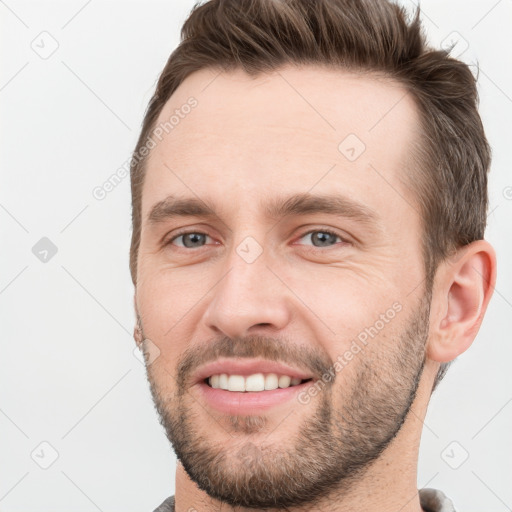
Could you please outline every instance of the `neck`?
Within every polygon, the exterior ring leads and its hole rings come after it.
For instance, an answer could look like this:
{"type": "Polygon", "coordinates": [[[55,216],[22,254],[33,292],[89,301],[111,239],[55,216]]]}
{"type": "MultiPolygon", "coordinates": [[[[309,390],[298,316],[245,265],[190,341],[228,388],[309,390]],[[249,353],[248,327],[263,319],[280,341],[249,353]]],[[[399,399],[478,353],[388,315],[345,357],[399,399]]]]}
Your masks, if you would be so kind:
{"type": "MultiPolygon", "coordinates": [[[[399,433],[379,458],[365,472],[354,479],[349,489],[335,492],[318,502],[285,509],[290,512],[340,512],[349,510],[353,512],[422,512],[417,487],[417,465],[419,445],[423,423],[430,395],[430,381],[419,387],[416,398],[406,419],[399,433]]],[[[178,460],[176,475],[175,512],[254,512],[254,509],[231,506],[212,498],[196,486],[178,460]]],[[[266,509],[270,512],[276,512],[282,509],[266,509]]]]}

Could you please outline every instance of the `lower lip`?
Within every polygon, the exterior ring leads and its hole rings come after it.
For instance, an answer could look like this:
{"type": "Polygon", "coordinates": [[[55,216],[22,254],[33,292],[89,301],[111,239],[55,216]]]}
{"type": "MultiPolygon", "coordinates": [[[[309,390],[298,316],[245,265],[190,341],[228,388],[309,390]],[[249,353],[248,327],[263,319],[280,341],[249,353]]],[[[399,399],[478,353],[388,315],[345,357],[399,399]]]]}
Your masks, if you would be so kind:
{"type": "Polygon", "coordinates": [[[203,381],[198,384],[200,392],[206,403],[220,412],[232,415],[249,414],[264,411],[274,406],[281,405],[294,398],[308,387],[314,383],[310,380],[300,384],[286,388],[256,392],[234,392],[211,387],[203,381]]]}

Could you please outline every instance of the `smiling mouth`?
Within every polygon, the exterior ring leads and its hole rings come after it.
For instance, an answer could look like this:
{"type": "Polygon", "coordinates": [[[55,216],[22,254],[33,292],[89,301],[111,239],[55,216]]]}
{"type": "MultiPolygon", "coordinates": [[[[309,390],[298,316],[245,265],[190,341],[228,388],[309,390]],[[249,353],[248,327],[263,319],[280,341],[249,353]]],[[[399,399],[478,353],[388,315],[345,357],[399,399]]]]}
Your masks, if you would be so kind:
{"type": "Polygon", "coordinates": [[[221,373],[213,375],[204,379],[203,382],[211,388],[241,393],[246,392],[258,392],[269,391],[277,389],[282,389],[299,385],[312,380],[312,378],[302,379],[285,375],[281,375],[274,373],[257,373],[245,376],[242,375],[221,373]]]}

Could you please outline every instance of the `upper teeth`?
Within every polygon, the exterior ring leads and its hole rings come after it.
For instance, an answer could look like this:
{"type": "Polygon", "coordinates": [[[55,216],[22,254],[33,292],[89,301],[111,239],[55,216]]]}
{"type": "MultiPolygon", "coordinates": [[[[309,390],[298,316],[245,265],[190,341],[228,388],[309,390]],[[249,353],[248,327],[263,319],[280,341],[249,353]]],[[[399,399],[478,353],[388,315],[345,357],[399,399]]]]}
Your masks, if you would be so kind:
{"type": "Polygon", "coordinates": [[[266,374],[258,373],[247,376],[235,375],[229,375],[224,373],[213,375],[209,378],[209,382],[212,387],[232,391],[237,391],[241,392],[248,391],[256,391],[271,390],[279,388],[285,388],[295,385],[302,383],[302,379],[285,375],[278,376],[277,374],[273,373],[266,374]]]}

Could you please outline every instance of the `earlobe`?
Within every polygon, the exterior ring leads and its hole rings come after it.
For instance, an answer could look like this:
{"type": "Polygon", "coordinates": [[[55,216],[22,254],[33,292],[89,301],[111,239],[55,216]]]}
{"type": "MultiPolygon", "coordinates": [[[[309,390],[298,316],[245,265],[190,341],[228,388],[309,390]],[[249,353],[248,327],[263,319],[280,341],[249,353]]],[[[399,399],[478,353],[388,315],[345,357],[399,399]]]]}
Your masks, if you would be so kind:
{"type": "Polygon", "coordinates": [[[140,325],[140,323],[136,323],[138,324],[134,327],[134,333],[133,335],[136,342],[139,348],[143,340],[142,331],[140,325]]]}
{"type": "Polygon", "coordinates": [[[429,358],[438,362],[446,362],[451,361],[466,350],[476,337],[494,289],[496,277],[496,258],[494,248],[486,240],[478,240],[458,250],[456,254],[448,260],[440,264],[436,277],[432,301],[436,313],[432,319],[431,332],[427,353],[429,358]]]}
{"type": "Polygon", "coordinates": [[[136,324],[134,328],[134,332],[133,336],[136,343],[139,348],[140,348],[143,338],[141,325],[140,316],[138,312],[136,301],[136,294],[134,294],[134,306],[136,318],[136,324]]]}

